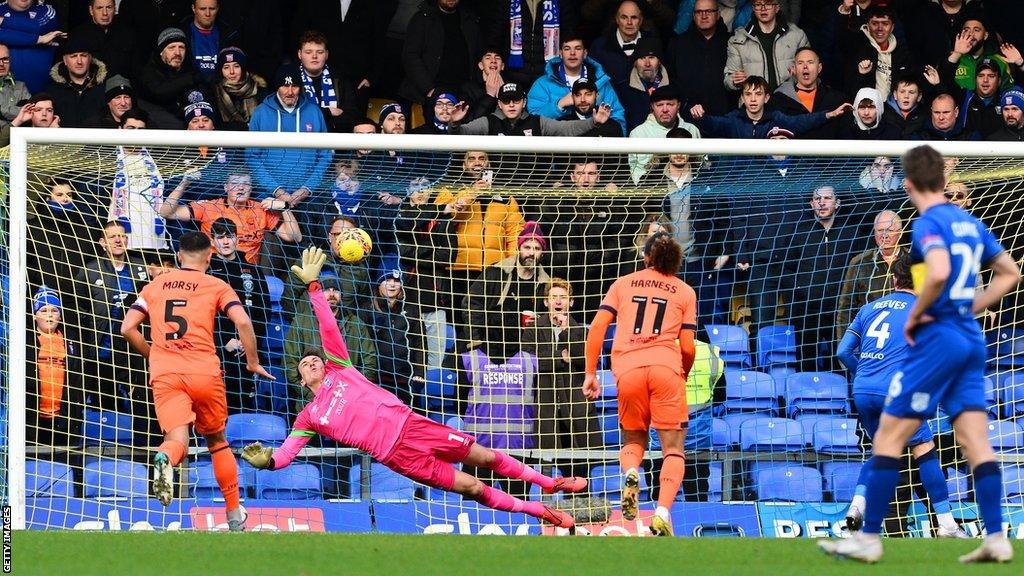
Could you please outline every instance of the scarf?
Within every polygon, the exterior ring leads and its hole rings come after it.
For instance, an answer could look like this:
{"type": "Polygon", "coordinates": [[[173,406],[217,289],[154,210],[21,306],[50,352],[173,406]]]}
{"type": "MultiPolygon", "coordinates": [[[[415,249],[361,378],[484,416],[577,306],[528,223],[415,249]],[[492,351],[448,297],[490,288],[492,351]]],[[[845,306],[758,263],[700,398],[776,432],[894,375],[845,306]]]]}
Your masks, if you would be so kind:
{"type": "Polygon", "coordinates": [[[265,82],[258,76],[247,73],[241,82],[235,84],[224,82],[217,83],[215,87],[221,118],[225,122],[247,122],[251,119],[252,113],[259,103],[257,98],[259,90],[265,86],[265,82]]]}
{"type": "MultiPolygon", "coordinates": [[[[573,84],[569,82],[564,64],[560,64],[558,68],[558,72],[563,84],[571,89],[573,84]]],[[[582,64],[581,67],[579,79],[576,81],[588,79],[588,68],[586,64],[582,64]]]]}
{"type": "MultiPolygon", "coordinates": [[[[541,20],[543,24],[543,35],[544,57],[545,62],[553,58],[558,54],[560,47],[560,18],[557,0],[542,0],[541,13],[541,20]]],[[[523,50],[522,0],[510,0],[510,30],[511,40],[508,66],[513,69],[522,69],[524,65],[523,50]]]]}
{"type": "Polygon", "coordinates": [[[320,107],[325,108],[338,107],[338,101],[331,76],[328,67],[325,66],[320,77],[321,79],[321,86],[320,95],[317,95],[314,87],[312,78],[308,75],[304,68],[302,70],[302,78],[305,91],[320,107]]]}
{"type": "MultiPolygon", "coordinates": [[[[119,147],[117,152],[116,171],[113,186],[109,220],[116,220],[124,226],[127,233],[131,234],[131,208],[132,196],[142,199],[149,204],[155,214],[162,205],[164,181],[150,153],[144,148],[140,148],[136,154],[130,156],[131,166],[126,169],[126,154],[123,147],[119,147]]],[[[156,235],[162,237],[164,229],[162,217],[154,216],[154,226],[156,235]]]]}

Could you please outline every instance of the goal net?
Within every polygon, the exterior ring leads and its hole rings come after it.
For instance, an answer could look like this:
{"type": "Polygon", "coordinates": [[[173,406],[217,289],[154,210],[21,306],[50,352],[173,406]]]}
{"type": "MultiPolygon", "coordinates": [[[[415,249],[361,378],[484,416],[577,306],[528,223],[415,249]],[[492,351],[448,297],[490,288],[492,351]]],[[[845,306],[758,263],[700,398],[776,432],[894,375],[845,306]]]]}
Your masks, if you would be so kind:
{"type": "MultiPolygon", "coordinates": [[[[141,289],[175,266],[176,241],[189,230],[202,230],[213,239],[210,273],[231,284],[256,328],[260,360],[276,380],[249,374],[234,324],[220,317],[212,330],[227,392],[227,439],[236,455],[251,441],[278,448],[311,395],[301,385],[298,362],[323,342],[306,290],[288,271],[307,245],[330,251],[321,280],[355,368],[423,416],[520,459],[544,474],[586,476],[590,486],[579,495],[545,494],[537,487],[478,466],[459,468],[520,498],[538,500],[572,513],[583,534],[644,534],[661,487],[661,439],[653,432],[642,464],[640,516],[626,521],[620,510],[618,399],[609,331],[599,364],[600,398],[588,402],[582,394],[587,329],[613,280],[643,268],[642,246],[656,231],[670,234],[684,249],[681,277],[698,293],[698,356],[685,390],[689,413],[684,480],[672,512],[677,536],[837,536],[871,444],[858,422],[849,373],[835,356],[837,344],[863,304],[893,291],[887,263],[907,248],[914,214],[902,186],[901,153],[910,143],[872,144],[674,140],[350,136],[61,130],[17,132],[9,153],[10,191],[4,204],[3,267],[5,284],[3,413],[10,425],[4,443],[6,495],[18,526],[33,529],[227,529],[224,503],[204,440],[193,434],[186,459],[175,470],[174,499],[166,508],[153,497],[151,460],[163,438],[154,411],[147,361],[128,346],[119,325],[141,289]],[[364,258],[343,259],[332,247],[355,226],[369,233],[373,244],[364,258]]],[[[283,471],[257,471],[239,459],[238,483],[251,530],[559,534],[526,514],[501,512],[404,478],[356,449],[315,437],[283,471]]],[[[979,320],[990,346],[986,378],[991,437],[1002,462],[1007,516],[1018,538],[1023,523],[1024,347],[1016,292],[979,320]]],[[[1023,255],[1021,194],[1024,166],[1012,149],[946,145],[950,198],[986,222],[1018,262],[1023,255]]],[[[970,476],[948,421],[941,412],[930,422],[955,516],[972,535],[980,533],[970,476]]],[[[910,456],[885,530],[890,535],[933,536],[936,524],[910,456]]]]}

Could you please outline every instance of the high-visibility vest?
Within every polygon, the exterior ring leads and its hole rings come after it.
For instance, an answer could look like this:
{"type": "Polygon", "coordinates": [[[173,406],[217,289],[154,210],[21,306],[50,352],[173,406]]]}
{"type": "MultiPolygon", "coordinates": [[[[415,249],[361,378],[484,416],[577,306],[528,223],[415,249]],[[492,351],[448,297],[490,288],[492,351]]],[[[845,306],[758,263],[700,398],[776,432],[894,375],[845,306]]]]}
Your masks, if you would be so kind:
{"type": "Polygon", "coordinates": [[[724,365],[720,357],[720,351],[718,346],[713,346],[699,340],[695,340],[695,358],[693,366],[688,375],[686,386],[686,395],[687,403],[691,410],[701,409],[709,406],[712,400],[714,387],[723,374],[724,365]]]}
{"type": "Polygon", "coordinates": [[[534,430],[535,409],[534,386],[537,359],[527,352],[520,352],[508,359],[505,364],[494,364],[480,349],[462,354],[463,365],[472,385],[469,393],[464,421],[464,430],[474,435],[478,443],[482,446],[499,449],[518,449],[535,447],[534,430]]]}

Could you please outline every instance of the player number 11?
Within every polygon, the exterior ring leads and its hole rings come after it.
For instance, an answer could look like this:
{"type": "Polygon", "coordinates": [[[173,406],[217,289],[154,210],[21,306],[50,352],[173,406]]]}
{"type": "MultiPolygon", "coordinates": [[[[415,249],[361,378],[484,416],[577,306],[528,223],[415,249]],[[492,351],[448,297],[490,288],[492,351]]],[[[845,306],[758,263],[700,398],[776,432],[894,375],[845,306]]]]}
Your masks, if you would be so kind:
{"type": "Polygon", "coordinates": [[[633,329],[633,334],[640,334],[644,323],[648,302],[653,303],[656,307],[652,331],[656,335],[661,333],[667,307],[668,301],[662,298],[653,297],[633,296],[632,301],[636,303],[638,307],[635,322],[633,329]]]}

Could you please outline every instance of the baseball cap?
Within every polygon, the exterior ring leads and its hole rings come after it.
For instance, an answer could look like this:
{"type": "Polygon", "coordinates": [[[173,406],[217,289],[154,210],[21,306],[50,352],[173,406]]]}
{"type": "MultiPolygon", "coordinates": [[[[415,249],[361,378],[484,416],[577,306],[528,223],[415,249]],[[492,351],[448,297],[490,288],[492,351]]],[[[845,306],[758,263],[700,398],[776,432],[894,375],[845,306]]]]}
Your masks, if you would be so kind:
{"type": "Polygon", "coordinates": [[[504,83],[499,89],[497,99],[502,102],[510,102],[525,99],[525,94],[521,87],[516,83],[504,83]]]}
{"type": "Polygon", "coordinates": [[[993,71],[997,77],[1002,77],[1002,71],[998,63],[995,59],[987,57],[981,60],[976,66],[975,75],[986,69],[993,71]]]}
{"type": "Polygon", "coordinates": [[[598,92],[597,88],[596,83],[591,80],[587,78],[581,78],[576,80],[572,87],[572,93],[575,94],[582,90],[590,90],[594,92],[598,92]]]}

